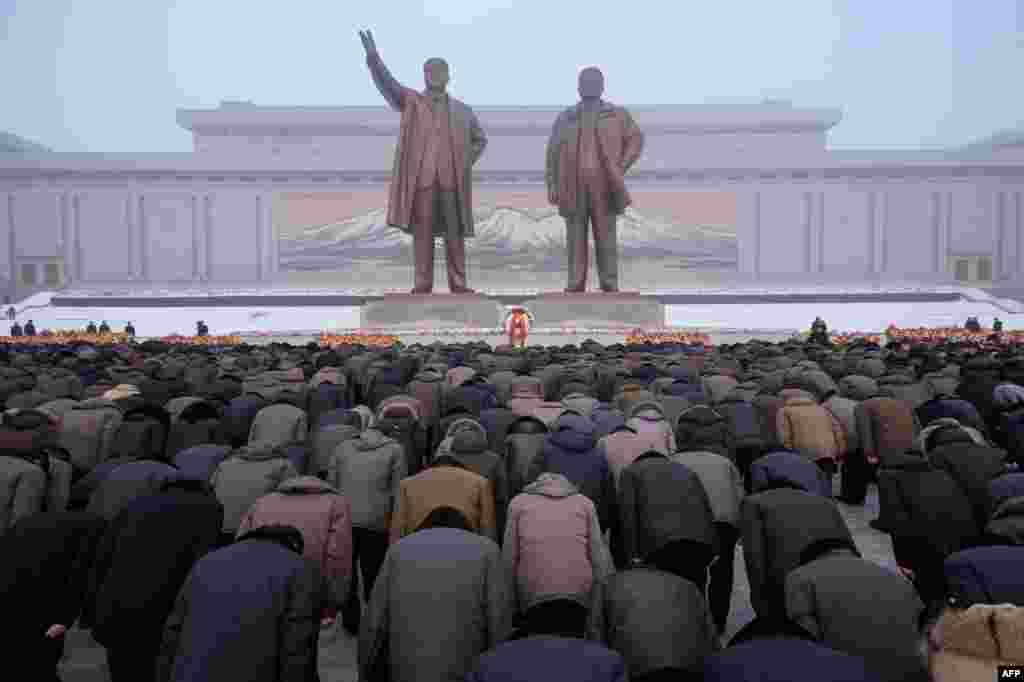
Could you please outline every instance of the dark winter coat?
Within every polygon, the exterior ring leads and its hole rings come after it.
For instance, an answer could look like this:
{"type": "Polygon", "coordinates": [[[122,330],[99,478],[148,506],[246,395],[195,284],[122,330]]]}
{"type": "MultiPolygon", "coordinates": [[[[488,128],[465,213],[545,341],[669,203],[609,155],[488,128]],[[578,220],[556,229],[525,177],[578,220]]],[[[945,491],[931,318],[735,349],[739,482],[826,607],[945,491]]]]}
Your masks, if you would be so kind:
{"type": "Polygon", "coordinates": [[[474,533],[452,528],[432,528],[412,533],[389,548],[375,582],[360,633],[358,652],[360,677],[365,682],[445,682],[462,679],[472,669],[478,656],[494,647],[510,634],[514,612],[514,589],[512,579],[495,542],[474,533]]]}
{"type": "Polygon", "coordinates": [[[508,408],[499,407],[484,409],[480,415],[480,422],[487,433],[488,445],[489,450],[504,457],[505,452],[505,440],[509,426],[519,417],[508,408]]]}
{"type": "Polygon", "coordinates": [[[707,546],[713,553],[717,553],[718,545],[714,524],[715,520],[708,496],[699,478],[687,467],[659,453],[649,453],[640,457],[623,471],[618,484],[619,536],[613,540],[613,551],[618,566],[628,566],[635,558],[643,559],[674,541],[685,540],[707,546]]]}
{"type": "Polygon", "coordinates": [[[980,535],[980,530],[968,497],[949,473],[933,468],[925,458],[912,455],[893,456],[878,473],[880,510],[878,526],[896,538],[913,538],[925,544],[936,554],[946,556],[974,544],[980,535]]]}
{"type": "Polygon", "coordinates": [[[504,643],[482,655],[466,678],[466,682],[521,682],[525,680],[532,682],[627,682],[627,665],[620,654],[600,644],[580,639],[545,636],[535,636],[504,643]]]}
{"type": "Polygon", "coordinates": [[[1024,546],[1002,546],[975,547],[958,552],[946,558],[943,566],[950,595],[961,605],[966,606],[973,604],[1004,604],[1024,605],[1024,582],[1020,578],[1020,568],[1024,559],[1024,546]]]}
{"type": "Polygon", "coordinates": [[[882,682],[881,678],[869,671],[866,662],[862,658],[839,652],[827,647],[810,641],[791,638],[764,638],[729,647],[722,652],[708,659],[703,670],[703,682],[819,682],[824,679],[833,682],[882,682]]]}
{"type": "Polygon", "coordinates": [[[603,606],[590,614],[590,633],[624,656],[632,678],[666,668],[689,670],[700,667],[706,658],[719,650],[718,634],[700,589],[691,582],[670,573],[646,568],[636,568],[614,574],[604,583],[603,606]]]}
{"type": "Polygon", "coordinates": [[[750,469],[751,490],[755,493],[777,488],[789,488],[801,490],[828,498],[832,498],[832,481],[817,465],[798,453],[780,450],[769,453],[753,462],[750,469]]]}
{"type": "Polygon", "coordinates": [[[530,482],[529,478],[534,461],[542,449],[548,433],[547,425],[533,417],[521,417],[510,425],[508,434],[505,441],[505,454],[504,458],[509,486],[509,496],[513,497],[520,492],[530,482]]]}
{"type": "Polygon", "coordinates": [[[533,481],[542,473],[549,472],[562,474],[583,494],[590,498],[596,508],[603,529],[608,527],[615,501],[614,485],[607,461],[595,451],[596,440],[592,423],[586,418],[573,415],[566,415],[557,421],[557,430],[547,436],[539,454],[532,462],[527,482],[533,481]]]}
{"type": "Polygon", "coordinates": [[[767,617],[784,615],[784,581],[787,574],[799,565],[801,553],[815,541],[826,539],[844,540],[854,545],[853,537],[835,503],[819,495],[792,489],[774,489],[748,496],[741,506],[741,533],[744,558],[750,583],[752,604],[758,616],[767,617]]]}
{"type": "Polygon", "coordinates": [[[207,444],[192,447],[178,452],[174,459],[174,464],[178,469],[179,477],[208,482],[219,464],[231,454],[231,448],[227,446],[207,444]]]}
{"type": "Polygon", "coordinates": [[[839,651],[863,657],[874,672],[887,682],[920,681],[925,671],[918,652],[918,618],[924,607],[911,582],[892,570],[847,551],[832,551],[793,570],[786,577],[786,600],[788,617],[813,635],[817,641],[839,651]]]}
{"type": "Polygon", "coordinates": [[[4,650],[13,656],[22,646],[33,652],[50,625],[61,624],[70,629],[79,616],[87,590],[88,576],[93,563],[95,548],[105,526],[103,518],[83,512],[44,512],[27,517],[15,524],[0,539],[0,593],[3,597],[5,617],[0,620],[0,634],[3,638],[4,650]]]}
{"type": "Polygon", "coordinates": [[[987,522],[992,511],[991,499],[989,493],[989,485],[991,481],[1006,473],[1006,452],[1002,450],[968,443],[954,443],[939,447],[929,453],[928,458],[933,467],[947,472],[954,478],[964,491],[971,503],[980,527],[987,522]]]}
{"type": "Polygon", "coordinates": [[[111,471],[99,484],[90,498],[87,510],[100,516],[109,522],[113,520],[124,507],[135,498],[155,493],[161,489],[165,481],[179,476],[179,472],[176,468],[165,463],[153,460],[138,460],[125,463],[111,471]]]}
{"type": "Polygon", "coordinates": [[[158,682],[211,682],[234,679],[250,682],[314,682],[317,678],[317,651],[323,587],[322,579],[316,566],[291,549],[257,530],[228,547],[208,554],[194,565],[178,595],[165,627],[154,679],[158,682]]]}
{"type": "Polygon", "coordinates": [[[96,564],[90,576],[90,601],[82,623],[91,628],[97,641],[107,647],[128,645],[137,638],[156,638],[146,644],[156,645],[179,590],[194,563],[214,547],[221,529],[223,509],[206,484],[195,481],[171,481],[160,492],[139,497],[128,503],[110,523],[98,547],[96,564]]]}
{"type": "Polygon", "coordinates": [[[922,427],[926,427],[931,423],[939,419],[946,418],[955,419],[962,424],[979,430],[982,434],[986,433],[986,426],[980,414],[973,404],[963,399],[955,398],[935,398],[917,406],[916,410],[919,421],[922,427]]]}

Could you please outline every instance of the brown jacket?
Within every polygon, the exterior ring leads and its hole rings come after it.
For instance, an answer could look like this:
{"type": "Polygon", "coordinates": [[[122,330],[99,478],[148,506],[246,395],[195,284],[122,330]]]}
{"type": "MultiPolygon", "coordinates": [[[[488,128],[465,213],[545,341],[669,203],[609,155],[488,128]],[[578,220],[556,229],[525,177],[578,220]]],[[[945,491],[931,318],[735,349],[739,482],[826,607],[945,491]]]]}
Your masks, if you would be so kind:
{"type": "MultiPolygon", "coordinates": [[[[622,214],[631,203],[631,198],[625,185],[624,175],[639,158],[643,150],[644,136],[627,110],[601,100],[597,122],[598,151],[609,182],[610,194],[610,207],[615,214],[622,214]]],[[[578,150],[579,124],[582,104],[578,104],[563,111],[557,118],[553,126],[546,152],[546,180],[548,188],[557,190],[559,211],[562,216],[574,214],[577,210],[578,150]]]]}
{"type": "MultiPolygon", "coordinates": [[[[411,234],[412,208],[420,166],[427,148],[427,137],[433,133],[431,127],[433,120],[429,95],[404,86],[395,80],[378,55],[374,54],[367,57],[367,63],[376,86],[390,106],[401,113],[400,131],[395,153],[387,210],[387,224],[411,234]]],[[[453,155],[457,189],[457,199],[460,227],[464,237],[474,237],[471,175],[472,167],[483,153],[487,143],[486,137],[473,110],[461,101],[448,96],[450,143],[453,155]]],[[[440,214],[434,224],[434,236],[447,237],[447,226],[440,214]]]]}
{"type": "Polygon", "coordinates": [[[919,425],[916,415],[908,403],[892,398],[879,397],[867,400],[859,404],[855,410],[855,416],[861,448],[868,462],[874,464],[884,460],[887,455],[898,455],[913,447],[919,430],[919,425]]]}
{"type": "Polygon", "coordinates": [[[797,398],[787,401],[777,416],[777,429],[784,447],[796,450],[813,461],[823,459],[840,460],[847,450],[844,431],[839,421],[826,409],[812,400],[803,398],[797,398]]]}
{"type": "Polygon", "coordinates": [[[401,481],[396,507],[391,523],[390,542],[393,543],[415,531],[431,512],[440,507],[447,506],[458,510],[465,516],[476,532],[497,542],[497,531],[492,484],[485,478],[460,466],[438,465],[401,481]]]}

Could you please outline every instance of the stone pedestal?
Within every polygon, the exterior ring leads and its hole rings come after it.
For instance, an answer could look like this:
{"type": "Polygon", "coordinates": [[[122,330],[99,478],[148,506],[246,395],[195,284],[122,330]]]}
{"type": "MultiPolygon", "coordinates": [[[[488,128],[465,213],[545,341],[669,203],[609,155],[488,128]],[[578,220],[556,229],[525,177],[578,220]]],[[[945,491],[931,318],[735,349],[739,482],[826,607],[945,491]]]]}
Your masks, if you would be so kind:
{"type": "Polygon", "coordinates": [[[378,300],[369,302],[362,308],[361,317],[362,327],[370,329],[439,329],[494,328],[502,326],[503,308],[499,303],[480,294],[456,294],[432,293],[428,294],[389,294],[378,300]]]}
{"type": "Polygon", "coordinates": [[[524,305],[534,317],[533,326],[538,328],[553,327],[616,328],[628,329],[641,328],[660,328],[665,326],[665,310],[663,305],[654,298],[643,297],[637,292],[624,292],[608,293],[600,292],[568,293],[557,292],[541,294],[524,305]]]}

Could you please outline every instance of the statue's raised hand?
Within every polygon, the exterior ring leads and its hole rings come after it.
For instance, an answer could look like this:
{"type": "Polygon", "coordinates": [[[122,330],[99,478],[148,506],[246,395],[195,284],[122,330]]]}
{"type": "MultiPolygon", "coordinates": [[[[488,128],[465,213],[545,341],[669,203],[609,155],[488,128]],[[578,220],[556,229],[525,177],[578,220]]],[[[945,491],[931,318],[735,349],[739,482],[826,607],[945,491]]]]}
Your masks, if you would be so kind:
{"type": "Polygon", "coordinates": [[[359,31],[360,38],[367,55],[372,55],[377,53],[377,50],[374,39],[370,30],[359,31]]]}

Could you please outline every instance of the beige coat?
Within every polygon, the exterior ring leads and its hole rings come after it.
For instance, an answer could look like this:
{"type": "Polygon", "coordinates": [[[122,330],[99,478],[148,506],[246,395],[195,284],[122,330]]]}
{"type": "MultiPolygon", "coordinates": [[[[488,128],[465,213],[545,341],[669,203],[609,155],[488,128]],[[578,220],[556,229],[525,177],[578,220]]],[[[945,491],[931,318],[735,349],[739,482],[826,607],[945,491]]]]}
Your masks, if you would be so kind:
{"type": "Polygon", "coordinates": [[[941,648],[931,656],[930,666],[934,682],[959,682],[995,680],[997,665],[1024,665],[1024,608],[1007,604],[999,605],[978,604],[963,610],[948,610],[942,615],[932,631],[932,641],[941,648]]]}
{"type": "Polygon", "coordinates": [[[497,542],[497,532],[492,483],[482,476],[461,467],[444,465],[434,467],[401,481],[395,511],[392,517],[389,542],[393,543],[414,532],[435,509],[446,505],[456,509],[464,515],[476,532],[497,542]]]}
{"type": "Polygon", "coordinates": [[[847,449],[845,434],[839,420],[823,407],[812,400],[804,398],[797,398],[787,401],[777,415],[777,431],[785,448],[796,450],[813,461],[823,459],[840,460],[847,449]]]}

